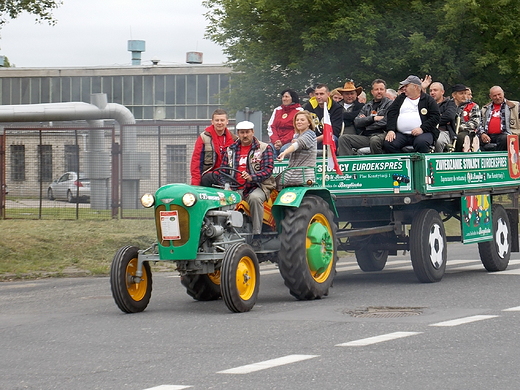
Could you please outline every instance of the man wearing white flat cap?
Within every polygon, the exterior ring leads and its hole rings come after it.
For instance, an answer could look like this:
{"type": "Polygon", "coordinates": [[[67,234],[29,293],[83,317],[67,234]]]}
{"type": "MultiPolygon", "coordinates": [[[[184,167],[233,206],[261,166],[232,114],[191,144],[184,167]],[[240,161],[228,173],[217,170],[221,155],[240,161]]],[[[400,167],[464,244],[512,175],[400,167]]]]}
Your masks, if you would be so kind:
{"type": "Polygon", "coordinates": [[[249,121],[241,121],[235,127],[237,132],[238,138],[233,144],[228,147],[226,152],[223,157],[222,167],[230,167],[242,172],[235,175],[236,180],[241,184],[240,190],[243,194],[245,199],[249,204],[253,226],[253,241],[259,238],[262,229],[263,213],[263,204],[269,197],[271,192],[275,187],[275,181],[272,176],[274,165],[274,156],[272,146],[259,140],[254,135],[254,124],[249,121]]]}

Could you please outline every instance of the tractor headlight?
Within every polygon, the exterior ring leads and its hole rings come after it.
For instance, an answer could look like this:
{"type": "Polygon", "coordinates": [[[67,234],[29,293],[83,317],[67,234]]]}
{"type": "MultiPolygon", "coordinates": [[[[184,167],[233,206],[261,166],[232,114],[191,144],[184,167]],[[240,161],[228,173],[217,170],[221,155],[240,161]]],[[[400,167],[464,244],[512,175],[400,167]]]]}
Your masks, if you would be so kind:
{"type": "Polygon", "coordinates": [[[141,198],[141,203],[143,207],[148,208],[152,207],[154,205],[155,201],[155,199],[153,195],[149,193],[145,193],[141,198]]]}
{"type": "Polygon", "coordinates": [[[196,203],[197,199],[195,195],[192,193],[187,193],[183,195],[182,200],[183,204],[187,207],[191,207],[192,206],[196,203]]]}

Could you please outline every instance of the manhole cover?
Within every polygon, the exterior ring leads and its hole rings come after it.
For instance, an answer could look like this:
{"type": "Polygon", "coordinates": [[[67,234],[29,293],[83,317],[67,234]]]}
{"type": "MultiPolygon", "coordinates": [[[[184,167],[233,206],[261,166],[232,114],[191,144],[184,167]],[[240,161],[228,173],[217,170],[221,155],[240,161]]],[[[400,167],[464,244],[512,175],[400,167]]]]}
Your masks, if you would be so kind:
{"type": "Polygon", "coordinates": [[[392,318],[399,317],[414,316],[422,314],[424,308],[418,307],[368,307],[364,308],[344,311],[343,313],[354,317],[361,318],[392,318]]]}

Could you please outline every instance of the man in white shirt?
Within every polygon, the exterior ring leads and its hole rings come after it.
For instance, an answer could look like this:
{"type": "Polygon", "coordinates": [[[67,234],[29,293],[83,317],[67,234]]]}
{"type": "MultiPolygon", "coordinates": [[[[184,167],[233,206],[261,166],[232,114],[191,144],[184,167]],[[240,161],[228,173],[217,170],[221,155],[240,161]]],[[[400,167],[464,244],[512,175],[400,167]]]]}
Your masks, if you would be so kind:
{"type": "Polygon", "coordinates": [[[392,105],[387,109],[387,133],[384,143],[384,150],[388,153],[401,153],[404,146],[412,145],[414,152],[426,153],[430,152],[439,134],[438,126],[440,118],[439,108],[434,99],[429,95],[422,91],[421,80],[416,76],[411,75],[399,84],[404,88],[404,93],[398,96],[392,105]]]}

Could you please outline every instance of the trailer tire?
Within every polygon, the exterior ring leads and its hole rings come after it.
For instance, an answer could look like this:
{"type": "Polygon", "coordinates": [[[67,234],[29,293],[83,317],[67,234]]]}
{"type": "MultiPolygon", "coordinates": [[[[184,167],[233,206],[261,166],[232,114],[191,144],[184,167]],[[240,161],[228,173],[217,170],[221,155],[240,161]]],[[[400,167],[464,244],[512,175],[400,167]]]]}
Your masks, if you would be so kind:
{"type": "Polygon", "coordinates": [[[506,211],[501,204],[492,204],[492,217],[493,239],[490,241],[482,242],[478,243],[480,258],[486,270],[490,272],[502,271],[507,268],[510,260],[512,242],[510,222],[506,211]]]}
{"type": "Polygon", "coordinates": [[[221,297],[220,278],[220,271],[216,271],[215,273],[209,274],[181,275],[181,283],[186,289],[188,295],[198,301],[208,301],[217,300],[221,297]]]}
{"type": "Polygon", "coordinates": [[[136,273],[138,260],[138,247],[126,246],[120,249],[114,257],[111,266],[110,278],[112,294],[117,306],[125,313],[133,313],[142,312],[147,306],[150,300],[152,289],[152,276],[150,266],[148,262],[143,262],[143,275],[138,283],[133,282],[136,273]]]}
{"type": "Polygon", "coordinates": [[[280,236],[281,244],[279,255],[279,268],[285,284],[289,288],[291,295],[300,300],[318,299],[328,295],[329,288],[332,286],[337,258],[336,243],[336,225],[334,221],[334,216],[326,201],[319,197],[312,195],[306,195],[298,208],[287,208],[285,216],[282,222],[282,232],[280,236]]]}
{"type": "Polygon", "coordinates": [[[375,251],[368,248],[365,249],[359,249],[355,251],[356,260],[361,270],[365,272],[372,272],[379,271],[383,270],[386,264],[388,257],[388,250],[379,250],[375,251]]]}
{"type": "Polygon", "coordinates": [[[420,282],[427,283],[437,282],[441,280],[445,272],[447,256],[447,243],[444,225],[438,212],[433,209],[424,209],[414,216],[411,226],[410,237],[410,252],[411,260],[414,272],[417,278],[420,282]]]}
{"type": "Polygon", "coordinates": [[[249,245],[244,243],[236,243],[227,249],[222,260],[221,273],[221,289],[223,300],[230,311],[235,312],[246,312],[251,310],[255,304],[257,299],[259,288],[259,264],[255,253],[249,245]]]}

